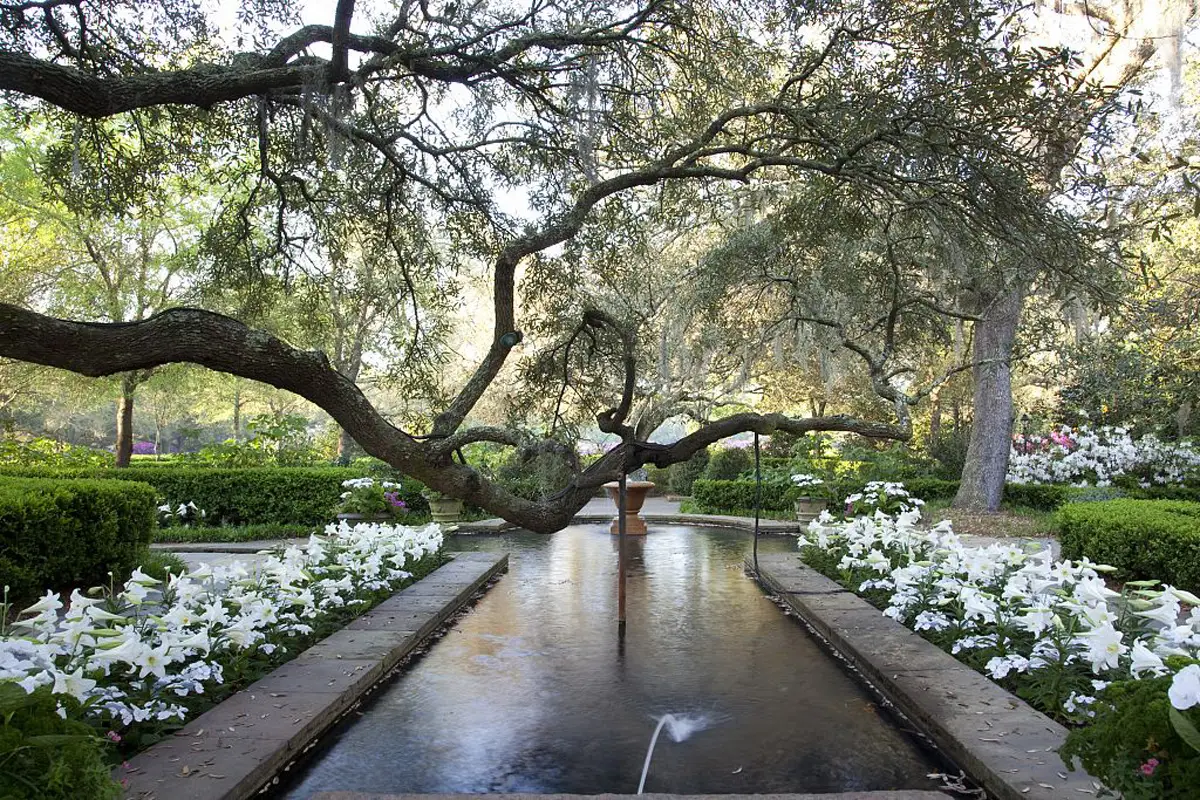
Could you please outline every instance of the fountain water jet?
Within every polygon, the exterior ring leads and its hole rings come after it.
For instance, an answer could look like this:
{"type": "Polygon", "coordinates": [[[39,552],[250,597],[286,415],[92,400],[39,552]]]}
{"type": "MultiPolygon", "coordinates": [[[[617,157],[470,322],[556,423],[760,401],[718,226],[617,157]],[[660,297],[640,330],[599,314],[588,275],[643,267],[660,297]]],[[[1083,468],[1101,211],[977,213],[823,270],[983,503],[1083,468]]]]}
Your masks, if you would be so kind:
{"type": "Polygon", "coordinates": [[[707,716],[677,716],[668,712],[660,718],[652,736],[647,753],[637,792],[638,796],[642,794],[656,743],[660,733],[665,726],[671,739],[677,743],[684,741],[693,734],[709,728],[711,723],[707,716]]]}

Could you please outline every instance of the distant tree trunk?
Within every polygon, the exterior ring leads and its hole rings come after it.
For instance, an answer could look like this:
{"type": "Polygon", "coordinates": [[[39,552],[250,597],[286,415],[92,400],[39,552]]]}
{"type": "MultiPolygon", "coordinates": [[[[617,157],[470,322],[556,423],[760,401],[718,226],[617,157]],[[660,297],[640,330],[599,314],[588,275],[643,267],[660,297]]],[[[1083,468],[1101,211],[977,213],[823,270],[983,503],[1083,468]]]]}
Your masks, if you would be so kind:
{"type": "Polygon", "coordinates": [[[974,368],[973,420],[966,459],[959,489],[953,503],[954,507],[993,511],[999,510],[1007,471],[1013,425],[1013,405],[1011,375],[1011,361],[1015,336],[1019,324],[1025,291],[1022,287],[1003,292],[992,304],[983,319],[975,324],[973,350],[974,368]]]}
{"type": "Polygon", "coordinates": [[[129,467],[133,445],[133,421],[134,399],[137,383],[135,376],[131,373],[126,373],[121,379],[121,394],[117,404],[116,433],[116,467],[121,468],[129,467]]]}
{"type": "Polygon", "coordinates": [[[233,437],[235,444],[240,444],[241,440],[241,412],[242,402],[240,392],[240,381],[235,381],[234,388],[233,417],[233,437]]]}
{"type": "Polygon", "coordinates": [[[348,458],[348,454],[355,443],[345,429],[339,429],[339,433],[337,442],[336,459],[339,463],[348,458]]]}
{"type": "Polygon", "coordinates": [[[937,386],[930,394],[931,409],[930,426],[927,446],[933,446],[939,438],[941,431],[943,410],[940,397],[942,386],[937,386]]]}

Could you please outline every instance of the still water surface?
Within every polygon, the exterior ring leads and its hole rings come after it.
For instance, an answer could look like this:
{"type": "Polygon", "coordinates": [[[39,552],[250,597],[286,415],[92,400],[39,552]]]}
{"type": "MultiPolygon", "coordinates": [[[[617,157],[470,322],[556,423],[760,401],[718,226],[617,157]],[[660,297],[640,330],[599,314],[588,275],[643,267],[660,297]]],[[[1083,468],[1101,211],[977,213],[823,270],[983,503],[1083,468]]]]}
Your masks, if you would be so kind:
{"type": "MultiPolygon", "coordinates": [[[[510,571],[423,657],[378,695],[355,722],[342,728],[283,795],[305,799],[320,791],[433,792],[633,793],[636,789],[651,734],[661,714],[689,715],[704,727],[681,743],[660,736],[646,783],[646,792],[699,793],[823,792],[935,787],[926,774],[939,768],[913,739],[880,714],[872,699],[796,622],[782,613],[741,570],[753,538],[743,532],[682,526],[655,527],[647,537],[632,538],[625,645],[618,646],[616,619],[616,538],[603,526],[578,526],[550,535],[448,536],[447,550],[509,551],[510,571]]],[[[760,552],[795,548],[792,537],[763,537],[760,552]]]]}

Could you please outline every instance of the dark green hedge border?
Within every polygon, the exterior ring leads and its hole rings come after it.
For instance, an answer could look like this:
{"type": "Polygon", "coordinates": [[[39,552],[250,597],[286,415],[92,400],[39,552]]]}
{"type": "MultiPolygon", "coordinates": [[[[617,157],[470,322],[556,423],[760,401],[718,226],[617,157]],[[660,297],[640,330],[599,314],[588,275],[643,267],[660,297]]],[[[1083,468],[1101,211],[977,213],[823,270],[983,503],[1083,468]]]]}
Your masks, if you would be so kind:
{"type": "Polygon", "coordinates": [[[33,479],[0,477],[0,583],[10,586],[10,599],[20,603],[47,590],[108,584],[108,572],[124,577],[137,565],[156,527],[156,491],[146,484],[126,481],[33,479]]]}
{"type": "MultiPolygon", "coordinates": [[[[50,478],[136,481],[151,485],[158,492],[162,502],[172,505],[193,502],[207,513],[206,522],[213,525],[306,525],[323,526],[332,520],[333,512],[344,490],[341,485],[344,480],[364,476],[361,469],[333,467],[299,468],[281,468],[273,467],[237,469],[157,466],[153,467],[107,468],[41,468],[3,469],[0,473],[50,478]]],[[[428,503],[422,495],[423,485],[411,479],[402,479],[401,497],[413,513],[428,514],[428,503]]]]}
{"type": "Polygon", "coordinates": [[[1158,580],[1194,592],[1200,591],[1200,503],[1169,500],[1118,499],[1091,503],[1074,503],[1063,506],[1056,514],[1063,557],[1071,559],[1087,558],[1093,561],[1118,568],[1117,577],[1123,580],[1158,580]]]}

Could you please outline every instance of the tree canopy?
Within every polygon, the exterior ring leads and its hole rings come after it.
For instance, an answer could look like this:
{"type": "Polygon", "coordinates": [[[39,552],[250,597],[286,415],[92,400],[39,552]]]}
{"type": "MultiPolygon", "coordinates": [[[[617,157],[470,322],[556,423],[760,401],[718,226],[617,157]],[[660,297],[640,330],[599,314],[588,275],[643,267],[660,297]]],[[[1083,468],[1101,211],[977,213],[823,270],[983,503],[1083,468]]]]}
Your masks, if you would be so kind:
{"type": "MultiPolygon", "coordinates": [[[[1084,113],[1094,93],[1072,81],[1072,56],[1063,49],[1028,47],[1021,5],[1002,1],[802,3],[649,0],[619,7],[593,0],[374,5],[338,0],[327,24],[305,24],[275,0],[243,1],[234,24],[206,17],[200,4],[44,0],[0,4],[0,84],[24,126],[44,126],[57,141],[43,167],[80,211],[131,217],[170,185],[184,206],[221,191],[196,256],[208,275],[232,288],[271,285],[290,291],[307,267],[368,269],[371,299],[389,301],[352,314],[391,314],[411,371],[431,370],[445,357],[437,323],[462,263],[482,264],[490,277],[491,337],[463,381],[431,402],[424,429],[401,430],[368,402],[335,335],[331,354],[298,348],[229,314],[256,321],[245,307],[171,308],[141,321],[57,319],[43,297],[0,305],[0,356],[100,376],[189,361],[295,392],[320,406],[368,452],[429,484],[534,530],[557,530],[604,483],[647,462],[667,466],[734,432],[835,430],[889,439],[911,436],[910,406],[924,394],[902,352],[903,341],[946,336],[946,320],[974,315],[959,300],[987,275],[1018,282],[1005,261],[1069,273],[1087,262],[1090,247],[1078,216],[1051,202],[1044,148],[1060,138],[1062,118],[1084,113]],[[647,381],[667,324],[635,319],[611,259],[638,241],[649,261],[673,228],[706,229],[712,246],[686,266],[690,303],[730,339],[736,321],[747,350],[764,346],[780,326],[813,326],[866,361],[881,417],[733,413],[667,445],[648,442],[650,423],[689,401],[647,381]],[[474,440],[524,445],[528,431],[467,424],[490,385],[526,350],[531,357],[521,375],[532,386],[587,384],[585,406],[622,444],[576,475],[560,494],[538,502],[515,497],[454,456],[474,440]],[[931,276],[949,276],[954,285],[935,287],[931,276]]],[[[685,335],[672,352],[681,354],[696,343],[685,335]]]]}

